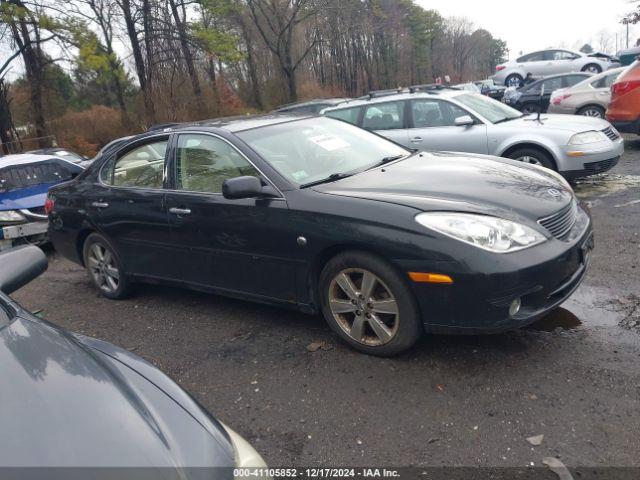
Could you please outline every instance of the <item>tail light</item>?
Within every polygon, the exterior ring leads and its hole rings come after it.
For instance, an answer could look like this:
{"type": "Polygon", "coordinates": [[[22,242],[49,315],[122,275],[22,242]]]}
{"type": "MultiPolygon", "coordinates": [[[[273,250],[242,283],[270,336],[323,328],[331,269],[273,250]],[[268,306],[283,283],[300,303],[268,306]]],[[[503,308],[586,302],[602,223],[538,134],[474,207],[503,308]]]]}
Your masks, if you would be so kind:
{"type": "Polygon", "coordinates": [[[611,88],[612,95],[615,97],[624,95],[640,87],[640,80],[632,80],[628,81],[624,81],[618,82],[613,84],[611,88]]]}
{"type": "Polygon", "coordinates": [[[506,67],[503,65],[499,65],[495,67],[496,72],[498,72],[504,70],[506,67]]]}
{"type": "Polygon", "coordinates": [[[560,95],[556,97],[552,98],[552,100],[551,100],[554,105],[560,105],[562,102],[563,101],[572,96],[570,95],[572,94],[563,94],[565,95],[560,95]]]}
{"type": "Polygon", "coordinates": [[[45,201],[44,208],[45,213],[48,215],[53,211],[55,203],[54,204],[54,200],[48,197],[47,198],[45,201]]]}

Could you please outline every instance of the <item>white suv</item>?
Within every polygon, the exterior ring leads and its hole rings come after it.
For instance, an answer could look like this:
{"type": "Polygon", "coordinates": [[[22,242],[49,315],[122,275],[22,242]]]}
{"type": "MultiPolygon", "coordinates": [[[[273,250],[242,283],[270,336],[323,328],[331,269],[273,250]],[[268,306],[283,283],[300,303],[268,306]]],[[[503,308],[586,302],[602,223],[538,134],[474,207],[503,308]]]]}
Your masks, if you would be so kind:
{"type": "Polygon", "coordinates": [[[534,77],[543,77],[556,74],[584,71],[596,74],[600,73],[611,68],[619,67],[620,64],[601,54],[586,54],[563,49],[550,49],[530,53],[497,66],[495,75],[491,77],[495,83],[518,87],[529,72],[534,77]]]}

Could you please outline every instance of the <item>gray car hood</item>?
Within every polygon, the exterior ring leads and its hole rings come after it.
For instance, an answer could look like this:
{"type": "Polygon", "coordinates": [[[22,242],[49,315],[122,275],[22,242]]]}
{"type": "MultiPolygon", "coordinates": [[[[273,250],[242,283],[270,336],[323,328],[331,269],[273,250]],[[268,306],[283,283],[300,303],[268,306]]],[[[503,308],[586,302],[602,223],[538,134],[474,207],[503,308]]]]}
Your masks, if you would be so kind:
{"type": "Polygon", "coordinates": [[[579,115],[545,114],[541,114],[541,122],[536,121],[537,114],[528,115],[495,125],[495,127],[514,128],[521,127],[529,129],[533,132],[547,129],[564,130],[570,132],[576,133],[588,131],[601,131],[611,126],[607,121],[601,119],[579,115]]]}
{"type": "Polygon", "coordinates": [[[315,190],[328,194],[356,197],[398,204],[424,211],[463,211],[497,215],[508,219],[533,221],[556,212],[569,204],[573,198],[573,194],[554,174],[543,169],[496,157],[445,152],[441,153],[424,153],[334,182],[315,186],[315,190]]]}
{"type": "Polygon", "coordinates": [[[3,440],[0,450],[0,466],[29,467],[138,467],[162,469],[162,478],[184,467],[234,467],[233,448],[223,435],[215,437],[173,399],[127,365],[80,342],[70,334],[45,322],[34,319],[18,318],[0,331],[0,422],[3,440]]]}

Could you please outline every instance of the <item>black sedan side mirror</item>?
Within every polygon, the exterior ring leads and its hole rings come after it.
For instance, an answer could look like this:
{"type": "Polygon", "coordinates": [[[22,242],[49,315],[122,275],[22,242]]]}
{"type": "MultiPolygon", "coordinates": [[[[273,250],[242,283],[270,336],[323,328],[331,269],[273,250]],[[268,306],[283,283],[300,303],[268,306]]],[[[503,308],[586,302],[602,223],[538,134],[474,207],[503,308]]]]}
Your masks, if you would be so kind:
{"type": "Polygon", "coordinates": [[[261,181],[257,177],[251,176],[242,176],[228,179],[223,182],[222,189],[223,196],[228,199],[237,199],[257,197],[262,196],[263,192],[263,187],[261,181]]]}
{"type": "Polygon", "coordinates": [[[43,251],[37,247],[33,246],[23,246],[10,249],[0,253],[0,291],[6,294],[10,294],[35,279],[47,269],[48,263],[45,255],[43,251]]]}

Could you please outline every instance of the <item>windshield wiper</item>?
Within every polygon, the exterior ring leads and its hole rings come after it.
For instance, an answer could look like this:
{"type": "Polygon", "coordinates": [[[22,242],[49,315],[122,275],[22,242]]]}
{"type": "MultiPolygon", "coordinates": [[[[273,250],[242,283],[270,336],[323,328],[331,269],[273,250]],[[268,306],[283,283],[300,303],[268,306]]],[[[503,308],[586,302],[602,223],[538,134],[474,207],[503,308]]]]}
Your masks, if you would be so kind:
{"type": "Polygon", "coordinates": [[[366,169],[367,170],[371,170],[373,169],[402,158],[409,156],[409,154],[400,154],[398,155],[390,156],[382,158],[379,162],[366,169]]]}
{"type": "Polygon", "coordinates": [[[307,183],[301,185],[300,188],[305,188],[325,183],[328,183],[349,177],[356,173],[334,173],[325,178],[307,183]]]}
{"type": "Polygon", "coordinates": [[[494,122],[494,124],[497,124],[509,121],[516,119],[521,118],[526,115],[519,115],[521,116],[513,117],[505,117],[501,119],[494,122]]]}

